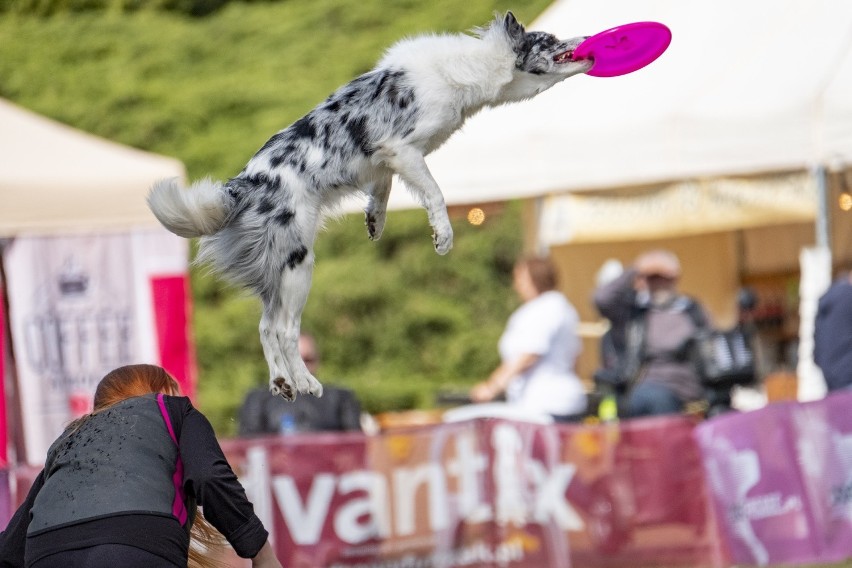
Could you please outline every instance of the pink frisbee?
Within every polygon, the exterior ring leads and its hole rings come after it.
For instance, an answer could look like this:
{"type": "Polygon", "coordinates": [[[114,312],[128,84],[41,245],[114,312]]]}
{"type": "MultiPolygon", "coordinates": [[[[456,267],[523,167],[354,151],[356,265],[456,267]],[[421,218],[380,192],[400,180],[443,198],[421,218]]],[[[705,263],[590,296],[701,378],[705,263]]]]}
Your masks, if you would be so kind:
{"type": "Polygon", "coordinates": [[[669,46],[672,36],[671,31],[663,24],[655,22],[635,22],[611,28],[588,38],[576,48],[572,56],[574,60],[590,59],[594,61],[593,67],[585,74],[598,77],[612,77],[626,74],[639,70],[656,60],[669,46]]]}

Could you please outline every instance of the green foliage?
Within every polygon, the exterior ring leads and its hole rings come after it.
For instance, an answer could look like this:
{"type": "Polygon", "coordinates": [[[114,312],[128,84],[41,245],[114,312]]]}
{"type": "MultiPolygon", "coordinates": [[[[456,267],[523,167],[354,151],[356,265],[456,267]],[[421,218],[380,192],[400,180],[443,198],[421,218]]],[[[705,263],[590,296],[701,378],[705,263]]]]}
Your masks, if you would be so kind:
{"type": "MultiPolygon", "coordinates": [[[[221,179],[234,175],[271,135],[304,114],[340,85],[372,67],[385,48],[401,37],[427,31],[462,31],[487,22],[495,12],[512,8],[522,21],[531,21],[550,1],[534,0],[515,6],[507,0],[432,0],[428,2],[363,0],[290,0],[278,2],[230,2],[206,17],[186,18],[194,9],[175,7],[215,0],[0,0],[0,71],[0,96],[94,134],[136,147],[176,157],[185,162],[190,179],[208,175],[221,179]]],[[[353,386],[367,409],[373,411],[431,405],[438,389],[459,389],[487,374],[497,361],[496,342],[515,300],[509,286],[510,267],[521,246],[520,210],[514,205],[477,228],[457,220],[455,248],[443,258],[434,253],[424,211],[390,213],[384,237],[376,244],[367,240],[362,216],[353,215],[331,222],[317,242],[317,267],[302,326],[317,335],[323,356],[319,379],[353,386]]],[[[200,374],[200,405],[221,434],[234,433],[236,410],[249,386],[265,383],[267,373],[256,332],[260,310],[257,300],[194,267],[194,325],[200,374]]]]}

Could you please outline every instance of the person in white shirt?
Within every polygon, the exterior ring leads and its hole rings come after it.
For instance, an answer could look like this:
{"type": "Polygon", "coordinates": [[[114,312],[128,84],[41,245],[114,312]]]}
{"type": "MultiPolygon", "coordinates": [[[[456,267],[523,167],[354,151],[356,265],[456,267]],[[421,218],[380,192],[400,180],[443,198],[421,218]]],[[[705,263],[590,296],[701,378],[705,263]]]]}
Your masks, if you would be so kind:
{"type": "Polygon", "coordinates": [[[558,420],[581,415],[586,411],[587,403],[585,388],[574,370],[574,364],[581,350],[581,341],[577,332],[579,318],[575,309],[563,294],[557,290],[557,272],[548,258],[523,258],[516,263],[513,274],[514,288],[523,303],[510,317],[498,345],[502,363],[490,374],[488,379],[475,385],[469,393],[473,402],[489,402],[505,391],[507,403],[530,413],[548,414],[558,420]]]}

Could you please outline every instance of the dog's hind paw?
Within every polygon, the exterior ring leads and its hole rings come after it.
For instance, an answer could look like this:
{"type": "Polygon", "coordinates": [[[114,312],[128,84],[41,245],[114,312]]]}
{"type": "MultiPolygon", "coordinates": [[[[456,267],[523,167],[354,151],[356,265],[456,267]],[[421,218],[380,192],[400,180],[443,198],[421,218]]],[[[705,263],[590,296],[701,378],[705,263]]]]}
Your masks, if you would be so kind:
{"type": "Polygon", "coordinates": [[[453,248],[453,234],[451,231],[447,233],[437,233],[433,234],[433,242],[436,252],[440,255],[445,255],[453,248]]]}
{"type": "Polygon", "coordinates": [[[289,381],[281,377],[273,379],[270,383],[270,393],[274,396],[280,396],[288,401],[294,401],[296,397],[295,391],[289,381]]]}
{"type": "Polygon", "coordinates": [[[322,384],[314,377],[309,373],[306,372],[304,375],[296,377],[295,381],[298,392],[305,394],[312,394],[318,398],[322,396],[323,392],[322,384]]]}
{"type": "Polygon", "coordinates": [[[317,380],[315,378],[311,377],[312,380],[310,389],[310,393],[314,395],[314,396],[318,398],[322,397],[323,393],[323,387],[321,383],[317,380]]]}
{"type": "Polygon", "coordinates": [[[365,224],[367,228],[368,236],[370,240],[375,241],[379,240],[382,236],[384,225],[384,219],[367,211],[365,218],[365,224]]]}

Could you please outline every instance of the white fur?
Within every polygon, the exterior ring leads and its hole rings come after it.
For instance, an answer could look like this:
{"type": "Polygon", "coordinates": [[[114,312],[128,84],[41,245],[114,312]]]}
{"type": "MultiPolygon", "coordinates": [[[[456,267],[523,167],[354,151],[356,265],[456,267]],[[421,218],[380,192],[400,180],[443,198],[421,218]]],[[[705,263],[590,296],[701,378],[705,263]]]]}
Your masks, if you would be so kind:
{"type": "Polygon", "coordinates": [[[228,209],[221,190],[222,184],[206,178],[194,183],[190,190],[184,190],[178,184],[178,178],[168,178],[155,183],[148,197],[149,207],[161,223],[175,234],[187,238],[193,238],[213,233],[219,230],[226,220],[228,209]]]}

